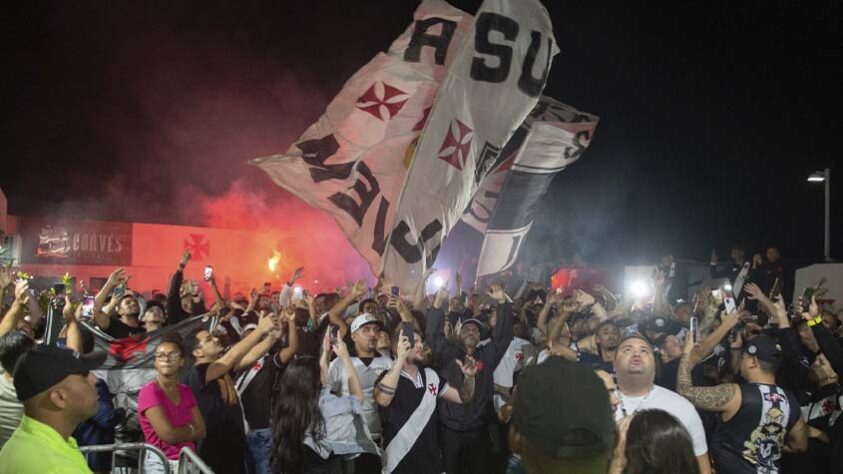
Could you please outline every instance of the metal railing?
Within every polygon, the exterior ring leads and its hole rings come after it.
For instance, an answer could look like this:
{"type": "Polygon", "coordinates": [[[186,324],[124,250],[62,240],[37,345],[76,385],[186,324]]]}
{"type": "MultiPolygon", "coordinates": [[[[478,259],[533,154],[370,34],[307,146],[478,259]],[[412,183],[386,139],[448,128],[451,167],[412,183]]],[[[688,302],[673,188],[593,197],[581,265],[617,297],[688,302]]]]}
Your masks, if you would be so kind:
{"type": "Polygon", "coordinates": [[[158,448],[150,444],[138,442],[129,443],[102,445],[82,446],[78,448],[83,454],[95,452],[111,452],[112,472],[120,472],[120,468],[115,467],[115,457],[118,452],[138,451],[138,461],[137,472],[141,474],[145,473],[144,468],[145,454],[149,452],[161,459],[164,474],[171,474],[170,466],[166,455],[158,448]]]}
{"type": "Polygon", "coordinates": [[[191,449],[185,445],[180,451],[178,463],[178,474],[194,474],[198,472],[204,474],[215,474],[213,470],[191,449]]]}

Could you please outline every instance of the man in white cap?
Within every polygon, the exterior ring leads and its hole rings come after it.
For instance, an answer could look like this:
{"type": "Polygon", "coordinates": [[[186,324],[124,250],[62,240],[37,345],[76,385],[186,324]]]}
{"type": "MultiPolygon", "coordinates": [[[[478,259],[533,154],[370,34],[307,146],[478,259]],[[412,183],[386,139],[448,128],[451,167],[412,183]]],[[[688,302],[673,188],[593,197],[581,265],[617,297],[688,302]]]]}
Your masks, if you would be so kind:
{"type": "MultiPolygon", "coordinates": [[[[363,410],[363,417],[370,435],[375,442],[379,443],[382,431],[379,415],[373,397],[373,389],[379,376],[390,369],[392,365],[392,359],[378,354],[377,349],[377,340],[379,332],[384,326],[382,321],[369,313],[363,313],[355,318],[350,325],[351,337],[355,351],[352,361],[364,395],[363,410]]],[[[341,396],[350,396],[350,391],[348,385],[348,376],[341,360],[337,359],[330,364],[327,379],[331,391],[341,396]]],[[[380,457],[370,454],[363,454],[350,462],[354,464],[353,473],[358,474],[381,473],[380,457]]]]}

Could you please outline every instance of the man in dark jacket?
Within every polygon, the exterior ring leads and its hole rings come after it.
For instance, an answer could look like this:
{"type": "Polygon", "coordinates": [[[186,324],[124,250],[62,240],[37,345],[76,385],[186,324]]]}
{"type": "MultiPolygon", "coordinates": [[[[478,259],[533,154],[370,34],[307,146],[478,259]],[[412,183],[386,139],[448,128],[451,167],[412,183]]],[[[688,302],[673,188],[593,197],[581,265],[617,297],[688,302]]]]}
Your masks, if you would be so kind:
{"type": "Polygon", "coordinates": [[[466,357],[471,355],[477,364],[474,396],[470,404],[462,405],[440,401],[440,421],[442,425],[441,441],[447,474],[469,473],[474,474],[489,474],[492,449],[489,427],[491,409],[489,405],[494,392],[493,372],[506,352],[513,338],[513,315],[510,301],[500,285],[492,285],[489,295],[496,304],[491,317],[495,321],[492,341],[486,345],[478,346],[484,324],[476,319],[464,319],[457,341],[451,342],[444,335],[444,318],[449,296],[447,290],[441,290],[437,293],[434,305],[427,315],[426,338],[441,368],[440,372],[448,382],[458,385],[462,382],[462,372],[456,361],[464,362],[466,357]]]}

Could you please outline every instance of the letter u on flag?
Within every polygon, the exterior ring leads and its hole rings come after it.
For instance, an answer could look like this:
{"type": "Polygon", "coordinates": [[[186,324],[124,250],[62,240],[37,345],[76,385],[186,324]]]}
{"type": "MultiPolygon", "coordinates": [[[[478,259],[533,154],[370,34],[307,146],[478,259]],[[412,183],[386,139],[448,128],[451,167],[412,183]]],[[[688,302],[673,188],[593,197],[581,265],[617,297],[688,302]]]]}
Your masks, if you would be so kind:
{"type": "Polygon", "coordinates": [[[548,13],[538,0],[486,0],[480,8],[473,28],[448,71],[419,141],[394,219],[395,224],[384,259],[384,273],[403,288],[411,288],[428,267],[432,265],[443,241],[469,204],[480,183],[498,158],[504,146],[538,101],[548,77],[552,58],[558,51],[548,13]]]}

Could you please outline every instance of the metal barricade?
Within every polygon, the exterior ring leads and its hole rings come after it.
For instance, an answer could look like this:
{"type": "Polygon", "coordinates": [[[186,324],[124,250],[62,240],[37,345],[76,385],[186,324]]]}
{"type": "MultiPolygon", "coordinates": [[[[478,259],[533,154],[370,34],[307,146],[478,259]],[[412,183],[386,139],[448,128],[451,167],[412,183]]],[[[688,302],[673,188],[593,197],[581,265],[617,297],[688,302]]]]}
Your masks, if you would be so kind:
{"type": "Polygon", "coordinates": [[[180,450],[178,465],[178,474],[194,474],[198,473],[207,474],[215,474],[213,470],[191,449],[186,446],[180,450]]]}
{"type": "Polygon", "coordinates": [[[119,468],[115,468],[115,457],[118,452],[135,451],[139,452],[137,473],[144,474],[144,463],[147,452],[151,453],[161,459],[164,474],[172,474],[168,460],[165,454],[158,448],[152,445],[140,442],[129,443],[102,445],[82,446],[78,449],[84,454],[92,452],[112,452],[112,473],[119,472],[119,468]]]}

